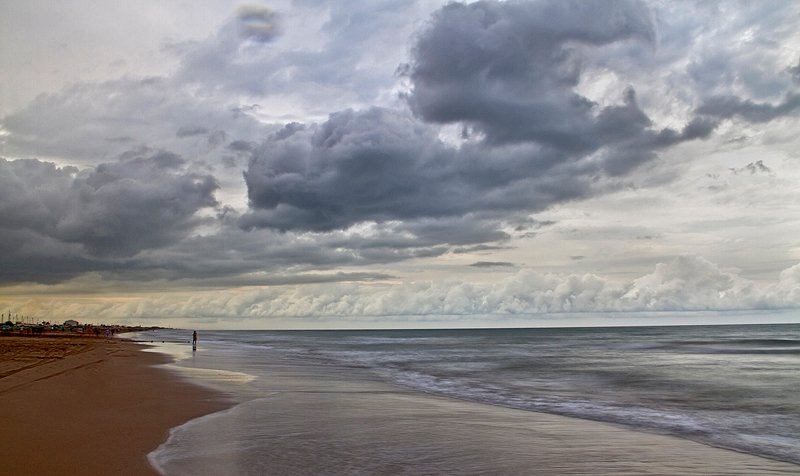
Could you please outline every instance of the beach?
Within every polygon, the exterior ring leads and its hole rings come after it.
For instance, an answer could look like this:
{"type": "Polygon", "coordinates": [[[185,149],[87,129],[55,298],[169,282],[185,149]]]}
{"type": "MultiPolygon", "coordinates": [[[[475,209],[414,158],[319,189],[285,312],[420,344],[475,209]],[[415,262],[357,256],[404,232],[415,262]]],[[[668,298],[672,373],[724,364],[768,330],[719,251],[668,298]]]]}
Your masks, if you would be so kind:
{"type": "Polygon", "coordinates": [[[119,340],[2,337],[3,376],[0,380],[0,416],[5,440],[0,445],[0,474],[128,474],[135,475],[158,474],[147,458],[168,475],[451,474],[799,474],[800,466],[713,447],[671,436],[634,431],[615,425],[442,397],[392,385],[356,369],[337,369],[328,365],[298,365],[298,361],[271,356],[256,376],[254,359],[243,360],[228,346],[203,341],[195,354],[186,343],[154,344],[157,349],[185,356],[173,364],[158,366],[172,360],[168,355],[142,351],[143,345],[119,340]]]}
{"type": "Polygon", "coordinates": [[[158,473],[148,464],[147,454],[166,439],[170,428],[202,415],[222,409],[226,406],[219,394],[190,383],[155,365],[168,362],[169,358],[160,354],[144,352],[142,345],[121,340],[90,337],[54,337],[0,336],[0,424],[3,436],[0,445],[0,474],[29,475],[145,475],[158,473]]]}

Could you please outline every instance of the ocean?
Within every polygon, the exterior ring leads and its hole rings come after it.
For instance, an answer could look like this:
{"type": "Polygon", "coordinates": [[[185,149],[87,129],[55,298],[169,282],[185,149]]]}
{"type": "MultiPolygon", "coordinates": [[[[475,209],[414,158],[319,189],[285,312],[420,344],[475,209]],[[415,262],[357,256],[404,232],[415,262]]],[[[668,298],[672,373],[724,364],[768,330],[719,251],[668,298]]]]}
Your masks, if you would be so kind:
{"type": "Polygon", "coordinates": [[[198,352],[191,352],[191,331],[165,330],[137,334],[135,339],[156,342],[156,350],[170,353],[178,360],[170,366],[195,381],[223,391],[238,404],[231,410],[190,422],[174,430],[170,439],[150,456],[152,462],[166,474],[180,474],[181,463],[196,456],[199,435],[220,434],[227,420],[248,423],[236,426],[233,446],[215,445],[214,452],[237,451],[239,460],[251,458],[252,464],[238,474],[258,474],[258,451],[271,442],[262,433],[269,422],[258,419],[289,380],[280,380],[291,369],[306,369],[319,384],[319,388],[304,391],[322,391],[340,375],[352,383],[378,381],[409,390],[480,403],[606,422],[646,432],[668,434],[722,448],[800,464],[800,324],[761,325],[597,328],[352,331],[200,331],[198,352]]]}

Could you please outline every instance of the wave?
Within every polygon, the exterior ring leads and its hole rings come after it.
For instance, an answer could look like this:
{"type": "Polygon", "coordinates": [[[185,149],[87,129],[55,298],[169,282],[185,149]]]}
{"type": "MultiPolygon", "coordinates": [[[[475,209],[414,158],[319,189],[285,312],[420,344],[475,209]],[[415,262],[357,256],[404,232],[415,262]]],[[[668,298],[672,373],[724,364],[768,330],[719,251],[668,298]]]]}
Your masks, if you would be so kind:
{"type": "Polygon", "coordinates": [[[788,428],[781,416],[755,416],[746,412],[675,409],[650,407],[618,402],[606,402],[581,398],[550,397],[513,394],[506,389],[493,384],[465,385],[456,379],[438,378],[424,373],[409,371],[385,372],[381,373],[394,383],[423,392],[480,403],[489,404],[530,411],[535,411],[623,425],[636,429],[677,436],[723,448],[730,449],[764,457],[800,464],[800,439],[795,428],[788,428]],[[773,434],[766,434],[758,430],[767,427],[773,434]],[[782,432],[793,436],[778,436],[782,432]]]}

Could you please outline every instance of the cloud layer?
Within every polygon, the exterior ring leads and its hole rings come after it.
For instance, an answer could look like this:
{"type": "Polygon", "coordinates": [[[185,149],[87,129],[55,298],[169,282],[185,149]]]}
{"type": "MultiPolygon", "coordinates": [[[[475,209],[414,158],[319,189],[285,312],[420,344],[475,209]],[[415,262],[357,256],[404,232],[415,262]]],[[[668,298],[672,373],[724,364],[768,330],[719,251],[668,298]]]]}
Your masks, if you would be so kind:
{"type": "MultiPolygon", "coordinates": [[[[351,318],[369,318],[376,323],[395,320],[399,317],[440,316],[514,316],[534,318],[538,315],[566,313],[596,313],[665,311],[754,310],[779,309],[800,306],[800,264],[787,269],[771,284],[761,285],[743,278],[733,271],[722,269],[702,257],[684,256],[657,265],[651,273],[629,281],[620,281],[593,274],[574,274],[564,275],[523,270],[491,284],[450,280],[443,282],[409,282],[368,286],[346,283],[264,288],[246,288],[226,293],[208,292],[165,294],[152,297],[130,297],[118,302],[96,302],[71,305],[68,299],[55,297],[49,302],[41,296],[35,300],[52,312],[81,316],[97,315],[112,318],[169,318],[226,319],[337,318],[346,321],[351,318]]],[[[25,306],[20,301],[14,306],[25,306]]]]}
{"type": "Polygon", "coordinates": [[[220,287],[231,293],[223,304],[202,292],[181,307],[165,298],[142,300],[134,314],[284,316],[505,313],[782,307],[797,305],[796,268],[789,268],[770,286],[742,276],[764,278],[797,261],[797,210],[785,204],[796,203],[800,116],[799,6],[791,1],[680,3],[625,1],[483,1],[445,4],[434,0],[375,0],[366,5],[277,0],[270,7],[225,8],[214,29],[190,35],[161,31],[163,66],[146,75],[132,65],[70,82],[0,116],[0,284],[39,283],[71,285],[94,277],[118,290],[151,282],[178,289],[220,287]],[[507,276],[491,285],[460,276],[507,276]],[[623,282],[607,278],[613,271],[642,277],[623,282]],[[685,254],[709,256],[723,268],[699,258],[671,258],[685,254]],[[297,290],[268,288],[292,284],[297,290]],[[741,266],[741,275],[724,267],[741,266]]]}

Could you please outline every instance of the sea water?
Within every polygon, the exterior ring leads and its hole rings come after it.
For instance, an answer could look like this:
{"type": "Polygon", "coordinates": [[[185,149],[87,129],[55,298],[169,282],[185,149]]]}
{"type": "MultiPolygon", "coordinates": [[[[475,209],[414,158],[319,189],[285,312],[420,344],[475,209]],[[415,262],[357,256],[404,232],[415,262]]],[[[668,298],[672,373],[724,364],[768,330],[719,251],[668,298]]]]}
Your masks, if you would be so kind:
{"type": "MultiPolygon", "coordinates": [[[[337,374],[380,380],[402,388],[481,403],[613,423],[639,430],[668,434],[734,450],[800,464],[800,324],[767,325],[533,329],[351,331],[201,331],[198,353],[185,352],[192,332],[175,330],[140,333],[138,339],[168,342],[162,346],[180,359],[173,365],[194,380],[227,392],[239,405],[222,414],[188,423],[195,426],[209,425],[208,433],[222,430],[225,419],[249,422],[235,427],[240,441],[248,442],[244,450],[241,443],[235,450],[257,456],[262,425],[258,416],[268,405],[277,364],[306,368],[318,375],[320,390],[335,383],[337,374]]],[[[193,445],[189,436],[176,434],[150,457],[159,468],[168,468],[170,461],[190,456],[193,445]]],[[[229,450],[222,444],[216,450],[222,452],[229,450]]]]}

